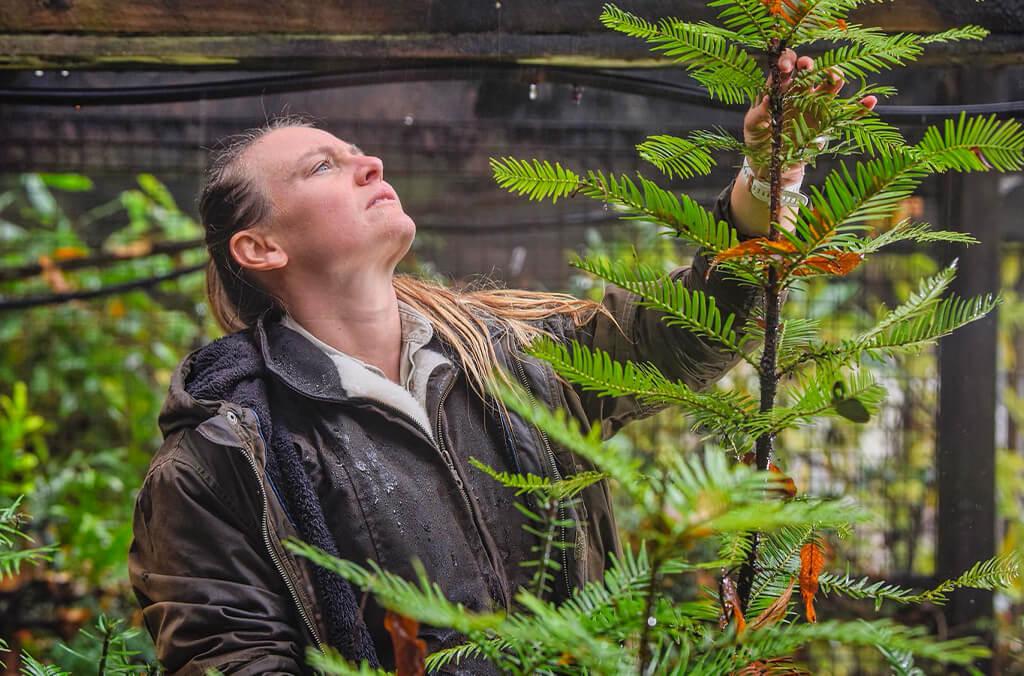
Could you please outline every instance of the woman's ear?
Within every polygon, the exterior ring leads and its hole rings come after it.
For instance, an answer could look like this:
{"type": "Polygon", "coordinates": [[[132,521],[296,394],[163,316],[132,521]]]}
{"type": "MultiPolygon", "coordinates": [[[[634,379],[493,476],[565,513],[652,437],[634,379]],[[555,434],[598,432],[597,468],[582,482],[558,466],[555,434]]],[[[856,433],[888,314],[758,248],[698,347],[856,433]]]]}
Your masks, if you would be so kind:
{"type": "Polygon", "coordinates": [[[287,264],[288,258],[287,254],[277,241],[270,235],[262,233],[255,229],[247,228],[236,233],[229,239],[229,250],[241,267],[252,270],[270,270],[282,268],[287,264]]]}

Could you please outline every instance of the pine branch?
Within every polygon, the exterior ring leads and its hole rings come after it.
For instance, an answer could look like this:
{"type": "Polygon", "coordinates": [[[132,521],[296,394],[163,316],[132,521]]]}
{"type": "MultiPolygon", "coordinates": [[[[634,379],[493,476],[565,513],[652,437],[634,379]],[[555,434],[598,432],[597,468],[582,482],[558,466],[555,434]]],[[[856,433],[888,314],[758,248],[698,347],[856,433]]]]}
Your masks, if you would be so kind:
{"type": "Polygon", "coordinates": [[[979,116],[969,117],[962,112],[958,119],[945,119],[942,132],[936,127],[929,127],[917,147],[922,162],[926,162],[937,171],[955,170],[961,172],[997,170],[1003,172],[1021,170],[1024,166],[1024,132],[1019,121],[1015,119],[999,120],[994,114],[988,117],[979,116]]]}
{"type": "Polygon", "coordinates": [[[683,64],[691,76],[706,87],[712,99],[718,98],[730,104],[746,103],[753,104],[762,86],[762,74],[754,58],[722,36],[721,32],[704,30],[700,24],[690,24],[677,19],[663,19],[654,24],[610,4],[606,6],[599,19],[605,27],[645,41],[651,46],[652,51],[660,52],[683,64]]]}
{"type": "Polygon", "coordinates": [[[697,175],[709,175],[714,165],[714,161],[707,147],[690,139],[685,139],[670,135],[649,136],[645,141],[635,146],[642,158],[655,166],[670,178],[690,178],[697,175]]]}
{"type": "Polygon", "coordinates": [[[865,0],[805,0],[797,5],[796,16],[793,20],[793,24],[784,38],[784,42],[788,45],[799,45],[806,41],[806,37],[816,31],[828,28],[837,24],[840,19],[845,20],[848,13],[860,4],[864,4],[865,0]]]}
{"type": "Polygon", "coordinates": [[[730,314],[723,319],[713,296],[708,296],[700,291],[688,289],[682,280],[674,280],[638,262],[634,267],[600,258],[583,259],[577,256],[571,263],[575,267],[587,271],[639,296],[641,305],[666,313],[662,321],[670,326],[679,326],[713,341],[747,361],[755,368],[759,366],[742,348],[739,338],[732,327],[736,315],[730,314]]]}
{"type": "Polygon", "coordinates": [[[887,231],[873,238],[862,238],[852,241],[846,250],[864,255],[875,253],[884,247],[902,241],[911,241],[919,243],[945,242],[970,245],[978,243],[978,240],[969,234],[952,231],[933,231],[930,224],[921,222],[913,222],[909,219],[904,219],[887,231]]]}
{"type": "Polygon", "coordinates": [[[822,72],[830,68],[836,68],[846,76],[865,78],[869,74],[876,74],[914,60],[923,52],[921,36],[905,33],[899,33],[880,40],[873,44],[856,43],[842,46],[824,52],[815,58],[815,70],[822,72]]]}
{"type": "MultiPolygon", "coordinates": [[[[814,499],[803,499],[784,502],[767,499],[783,480],[776,474],[757,470],[742,464],[728,465],[723,453],[707,453],[702,457],[677,456],[666,460],[664,484],[656,499],[664,499],[665,513],[671,520],[668,526],[675,537],[690,537],[696,534],[759,531],[772,531],[786,527],[814,526],[821,527],[842,526],[867,518],[867,514],[847,500],[833,501],[814,499]]],[[[648,505],[656,497],[648,496],[648,505]]]]}
{"type": "Polygon", "coordinates": [[[1021,562],[1019,553],[1011,552],[978,562],[957,578],[944,581],[932,589],[918,592],[882,581],[873,581],[866,577],[854,579],[847,573],[843,575],[824,573],[819,577],[819,588],[825,593],[841,594],[854,599],[873,599],[877,611],[886,600],[902,604],[917,604],[928,602],[941,605],[947,602],[949,593],[960,588],[968,588],[992,590],[1009,588],[1020,575],[1021,562]]]}
{"type": "Polygon", "coordinates": [[[334,648],[330,646],[326,646],[323,651],[313,646],[307,646],[306,655],[307,664],[318,670],[318,673],[334,676],[391,676],[392,672],[372,667],[365,661],[357,665],[353,665],[349,662],[334,648]]]}
{"type": "Polygon", "coordinates": [[[498,381],[490,385],[491,394],[497,396],[511,409],[523,417],[526,421],[543,429],[551,439],[590,461],[614,478],[634,499],[639,500],[646,494],[644,484],[648,479],[641,473],[639,461],[602,444],[600,426],[592,426],[586,435],[580,432],[579,423],[575,418],[570,418],[564,409],[551,409],[539,404],[533,405],[521,386],[498,381]]]}
{"type": "MultiPolygon", "coordinates": [[[[742,643],[735,651],[736,666],[749,664],[753,661],[791,655],[803,646],[819,641],[836,641],[844,645],[879,647],[909,652],[915,655],[945,664],[968,664],[977,659],[989,655],[988,650],[973,637],[942,641],[930,639],[924,627],[909,627],[886,620],[865,621],[861,620],[852,622],[824,621],[818,623],[774,625],[761,629],[744,632],[742,643]]],[[[728,645],[724,639],[721,644],[728,645]]]]}
{"type": "Polygon", "coordinates": [[[536,494],[558,501],[573,498],[586,488],[604,479],[608,478],[608,474],[603,472],[587,471],[577,473],[557,481],[531,474],[521,474],[499,471],[471,456],[469,463],[506,487],[515,489],[515,495],[536,494]]]}
{"type": "Polygon", "coordinates": [[[777,407],[768,414],[763,414],[750,424],[761,424],[775,434],[795,425],[810,423],[822,415],[845,417],[839,408],[843,401],[855,399],[862,404],[869,415],[875,415],[886,397],[886,390],[875,382],[871,371],[857,371],[849,379],[843,379],[837,370],[827,368],[827,363],[821,363],[812,377],[804,379],[799,390],[797,401],[790,407],[777,407]],[[837,381],[843,381],[844,396],[842,400],[835,399],[834,389],[837,381]]]}
{"type": "MultiPolygon", "coordinates": [[[[829,362],[839,365],[859,360],[865,356],[878,357],[916,351],[967,324],[983,317],[990,312],[1002,301],[1002,297],[989,294],[965,300],[957,297],[950,297],[939,302],[925,314],[911,316],[904,320],[894,322],[880,333],[871,330],[851,339],[845,339],[837,345],[823,345],[810,350],[800,358],[800,362],[812,361],[820,363],[829,362]]],[[[791,372],[796,364],[789,364],[785,370],[791,372]]]]}
{"type": "Polygon", "coordinates": [[[640,187],[627,176],[616,177],[589,170],[585,178],[557,164],[538,160],[527,161],[510,158],[490,159],[496,183],[516,194],[525,195],[534,200],[567,198],[579,194],[619,207],[624,211],[619,217],[628,220],[647,220],[662,224],[674,230],[678,237],[715,252],[734,246],[738,240],[735,230],[726,222],[716,220],[712,214],[685,195],[677,196],[639,175],[640,187]]]}
{"type": "Polygon", "coordinates": [[[748,44],[757,45],[763,50],[767,49],[773,37],[778,21],[769,14],[766,4],[760,0],[714,0],[708,3],[709,7],[723,7],[717,18],[728,28],[734,31],[746,40],[748,44]]]}
{"type": "Polygon", "coordinates": [[[372,592],[382,606],[427,624],[435,626],[450,627],[464,633],[490,630],[500,625],[504,618],[501,614],[469,612],[462,604],[449,602],[436,582],[431,582],[419,562],[413,564],[417,570],[418,584],[414,584],[398,575],[385,570],[375,561],[369,560],[366,568],[356,563],[331,556],[319,548],[294,538],[287,538],[284,543],[289,550],[338,575],[360,588],[372,592]]]}
{"type": "Polygon", "coordinates": [[[670,382],[654,366],[627,361],[623,363],[612,360],[609,354],[599,349],[591,349],[574,341],[568,346],[550,340],[542,336],[535,340],[528,350],[530,354],[549,363],[563,378],[587,391],[594,391],[603,396],[631,396],[649,405],[660,406],[674,404],[681,407],[694,417],[694,425],[716,430],[727,436],[740,433],[755,410],[753,401],[741,394],[720,392],[706,393],[696,392],[680,381],[670,382]]]}

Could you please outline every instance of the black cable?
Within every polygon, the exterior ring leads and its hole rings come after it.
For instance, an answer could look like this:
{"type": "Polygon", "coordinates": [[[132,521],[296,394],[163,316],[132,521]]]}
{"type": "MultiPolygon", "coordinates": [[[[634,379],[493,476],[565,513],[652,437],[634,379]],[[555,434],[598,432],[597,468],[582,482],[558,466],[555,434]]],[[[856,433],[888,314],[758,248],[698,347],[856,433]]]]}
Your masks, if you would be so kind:
{"type": "MultiPolygon", "coordinates": [[[[555,66],[494,63],[438,61],[428,65],[391,64],[325,73],[305,73],[190,84],[136,87],[77,89],[0,88],[0,104],[56,106],[123,105],[194,101],[202,99],[219,99],[374,84],[417,81],[464,80],[498,77],[526,82],[552,81],[675,101],[683,103],[741,113],[745,108],[707,99],[707,91],[699,86],[593,69],[575,69],[555,66]]],[[[923,122],[928,119],[956,115],[962,111],[978,115],[1017,116],[1024,111],[1024,100],[962,105],[880,105],[875,108],[881,116],[896,119],[918,119],[923,122]]]]}
{"type": "MultiPolygon", "coordinates": [[[[328,72],[305,73],[190,84],[134,87],[76,89],[0,88],[0,104],[70,106],[147,104],[230,98],[320,89],[414,81],[467,80],[498,77],[526,82],[554,81],[679,101],[704,106],[709,105],[705,89],[693,85],[669,83],[654,79],[621,75],[593,69],[575,69],[553,66],[500,63],[437,61],[427,65],[392,63],[378,66],[364,65],[358,69],[328,72]]],[[[740,107],[730,106],[739,112],[740,107]]]]}
{"type": "MultiPolygon", "coordinates": [[[[125,256],[114,253],[105,253],[64,260],[53,261],[53,265],[62,271],[93,267],[99,267],[111,263],[116,263],[142,259],[158,255],[169,255],[178,253],[205,245],[204,239],[161,242],[154,245],[149,251],[142,255],[125,256]]],[[[6,268],[0,268],[0,282],[8,282],[31,277],[40,274],[44,268],[38,262],[24,265],[6,268]]]]}
{"type": "Polygon", "coordinates": [[[0,300],[0,312],[26,309],[41,306],[58,304],[74,300],[83,300],[121,293],[128,291],[145,288],[173,279],[205,269],[208,263],[204,262],[195,265],[183,268],[161,275],[89,290],[29,297],[10,300],[0,300]]]}

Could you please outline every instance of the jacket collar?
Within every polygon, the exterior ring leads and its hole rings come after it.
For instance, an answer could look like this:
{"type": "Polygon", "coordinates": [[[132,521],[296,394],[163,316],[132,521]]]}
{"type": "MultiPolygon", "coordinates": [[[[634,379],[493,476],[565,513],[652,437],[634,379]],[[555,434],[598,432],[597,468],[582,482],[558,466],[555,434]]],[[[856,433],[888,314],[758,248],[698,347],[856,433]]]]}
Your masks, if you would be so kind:
{"type": "MultiPolygon", "coordinates": [[[[259,316],[255,325],[255,335],[268,370],[292,389],[313,398],[340,401],[346,400],[351,396],[340,379],[337,369],[327,354],[304,336],[282,324],[280,312],[268,309],[259,316]]],[[[434,331],[424,347],[442,352],[453,364],[458,365],[458,358],[448,344],[434,331]]],[[[489,332],[493,342],[497,336],[500,329],[489,323],[489,332]]]]}
{"type": "Polygon", "coordinates": [[[267,369],[291,388],[305,395],[320,399],[343,400],[349,396],[342,383],[336,369],[328,356],[300,333],[281,325],[281,314],[268,309],[257,318],[255,333],[267,369]]]}

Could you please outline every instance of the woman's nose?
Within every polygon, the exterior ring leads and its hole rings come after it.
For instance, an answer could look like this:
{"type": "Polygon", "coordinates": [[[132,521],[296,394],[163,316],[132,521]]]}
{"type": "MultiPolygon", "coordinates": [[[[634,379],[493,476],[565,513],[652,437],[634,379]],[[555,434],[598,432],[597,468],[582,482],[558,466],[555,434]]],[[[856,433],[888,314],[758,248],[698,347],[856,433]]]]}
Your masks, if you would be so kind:
{"type": "Polygon", "coordinates": [[[379,158],[372,156],[359,157],[359,164],[356,173],[357,182],[362,185],[369,183],[375,180],[383,180],[383,163],[379,158]]]}

